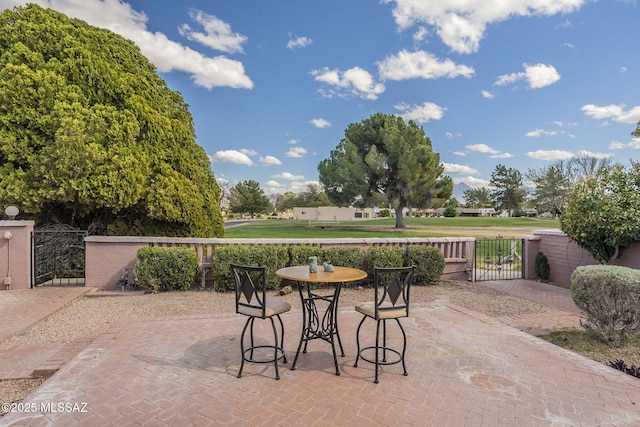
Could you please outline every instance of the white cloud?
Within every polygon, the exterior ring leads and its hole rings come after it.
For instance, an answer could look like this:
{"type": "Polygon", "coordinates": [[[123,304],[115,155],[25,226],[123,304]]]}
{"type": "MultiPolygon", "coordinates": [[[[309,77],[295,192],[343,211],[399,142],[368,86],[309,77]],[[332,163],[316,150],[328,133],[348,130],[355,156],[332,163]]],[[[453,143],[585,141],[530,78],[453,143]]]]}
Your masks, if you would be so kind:
{"type": "Polygon", "coordinates": [[[283,179],[291,181],[302,180],[304,180],[304,176],[300,175],[294,175],[290,173],[286,172],[278,174],[272,175],[271,174],[271,178],[279,179],[283,179]]]}
{"type": "Polygon", "coordinates": [[[444,174],[479,174],[478,170],[475,169],[468,166],[456,164],[448,163],[441,163],[444,167],[444,174]]]}
{"type": "Polygon", "coordinates": [[[328,121],[322,118],[315,118],[310,121],[316,128],[324,128],[332,126],[330,125],[332,124],[328,121]]]}
{"type": "Polygon", "coordinates": [[[418,0],[382,0],[383,3],[394,3],[393,15],[400,30],[404,30],[416,24],[425,24],[431,27],[447,46],[459,53],[472,53],[477,51],[488,26],[514,18],[536,16],[552,16],[558,14],[565,14],[575,11],[589,0],[517,0],[505,1],[497,0],[475,1],[445,0],[432,1],[418,0]]]}
{"type": "Polygon", "coordinates": [[[288,157],[295,158],[299,158],[303,157],[307,154],[307,150],[305,148],[301,147],[293,147],[288,150],[289,151],[285,154],[287,158],[288,157]]]}
{"type": "Polygon", "coordinates": [[[287,45],[287,49],[293,50],[297,48],[302,48],[307,46],[313,43],[314,42],[310,39],[306,37],[299,37],[291,38],[292,36],[290,33],[290,39],[287,45]]]}
{"type": "Polygon", "coordinates": [[[443,78],[441,77],[452,78],[461,76],[468,77],[473,76],[475,72],[473,68],[463,65],[457,65],[451,59],[440,60],[430,53],[422,51],[412,52],[402,50],[395,56],[389,56],[383,61],[378,63],[379,76],[384,79],[395,80],[402,80],[415,78],[432,79],[443,78]]]}
{"type": "Polygon", "coordinates": [[[639,137],[635,137],[628,143],[623,143],[615,140],[610,143],[608,148],[612,150],[624,149],[627,148],[636,149],[640,149],[640,139],[639,137]]]}
{"type": "Polygon", "coordinates": [[[414,41],[419,42],[424,40],[429,34],[429,33],[428,29],[422,26],[420,26],[417,31],[413,36],[414,41]]]}
{"type": "Polygon", "coordinates": [[[179,33],[190,40],[195,41],[213,49],[228,53],[243,52],[242,44],[246,42],[248,38],[238,33],[233,32],[230,25],[214,16],[199,10],[191,9],[189,13],[190,18],[195,22],[201,25],[205,31],[205,33],[195,31],[187,24],[181,25],[178,29],[179,33]]]}
{"type": "Polygon", "coordinates": [[[534,89],[545,87],[555,83],[560,80],[560,75],[554,67],[550,65],[541,64],[529,65],[524,63],[526,78],[531,88],[534,89]]]}
{"type": "Polygon", "coordinates": [[[471,151],[479,152],[487,154],[498,154],[501,152],[485,144],[473,144],[471,145],[467,145],[466,148],[471,151]]]}
{"type": "Polygon", "coordinates": [[[288,144],[294,145],[300,142],[300,141],[301,140],[297,139],[291,138],[293,139],[287,140],[288,144]]]}
{"type": "Polygon", "coordinates": [[[625,104],[615,105],[613,104],[605,106],[597,106],[593,104],[586,104],[581,109],[586,115],[598,120],[607,119],[612,119],[617,122],[624,123],[634,124],[640,121],[640,106],[636,106],[629,110],[625,110],[625,104]]]}
{"type": "Polygon", "coordinates": [[[485,144],[473,144],[471,145],[467,145],[466,148],[471,151],[485,154],[489,154],[489,158],[500,159],[504,159],[514,157],[511,153],[506,152],[502,152],[491,147],[485,144]]]}
{"type": "Polygon", "coordinates": [[[497,153],[490,156],[488,157],[495,159],[503,159],[510,158],[514,157],[513,154],[506,152],[500,152],[502,153],[497,153]]]}
{"type": "Polygon", "coordinates": [[[230,163],[250,166],[254,165],[253,161],[245,154],[239,151],[235,150],[225,150],[223,151],[217,151],[214,155],[210,157],[211,162],[216,163],[230,163]]]}
{"type": "Polygon", "coordinates": [[[499,76],[493,85],[502,86],[516,82],[520,80],[526,80],[528,83],[530,88],[535,89],[541,88],[555,83],[560,80],[560,75],[554,67],[550,65],[540,64],[528,65],[530,64],[523,64],[525,72],[513,73],[499,76]]]}
{"type": "Polygon", "coordinates": [[[238,150],[242,153],[247,155],[248,156],[254,156],[258,154],[255,150],[251,149],[243,149],[245,148],[238,150]]]}
{"type": "Polygon", "coordinates": [[[468,153],[466,152],[459,151],[456,151],[452,152],[452,154],[463,157],[467,156],[468,153]]]}
{"type": "Polygon", "coordinates": [[[572,152],[560,150],[538,150],[533,152],[527,152],[526,155],[532,159],[541,160],[558,160],[567,159],[573,157],[574,155],[572,152]]]}
{"type": "Polygon", "coordinates": [[[549,131],[542,129],[536,129],[536,130],[528,132],[525,135],[528,137],[534,137],[538,138],[542,135],[550,136],[554,136],[558,135],[558,131],[549,131]]]}
{"type": "Polygon", "coordinates": [[[381,83],[376,83],[370,73],[359,67],[354,67],[343,72],[338,70],[333,70],[326,67],[322,69],[314,70],[310,73],[316,81],[321,82],[333,87],[324,95],[330,97],[335,95],[340,96],[345,96],[350,95],[373,101],[379,97],[377,96],[385,91],[385,86],[381,83]]]}
{"type": "Polygon", "coordinates": [[[452,178],[454,184],[464,183],[474,188],[489,187],[490,185],[490,181],[470,176],[466,176],[468,177],[452,178]]]}
{"type": "Polygon", "coordinates": [[[159,72],[166,73],[177,71],[184,72],[190,75],[195,84],[209,89],[222,86],[249,89],[253,88],[253,82],[246,74],[242,63],[223,56],[209,57],[177,42],[170,40],[164,33],[148,31],[147,26],[148,17],[144,13],[133,9],[130,4],[114,0],[100,1],[60,0],[10,1],[12,6],[25,5],[29,3],[37,3],[43,7],[53,9],[71,17],[81,19],[94,26],[111,30],[115,33],[133,41],[139,47],[141,51],[157,68],[159,72]]]}
{"type": "Polygon", "coordinates": [[[446,108],[438,106],[436,103],[426,102],[421,106],[414,105],[413,107],[403,103],[393,106],[400,111],[400,115],[406,120],[412,120],[417,123],[426,123],[432,120],[440,120],[443,116],[446,108]]]}
{"type": "Polygon", "coordinates": [[[495,97],[495,95],[488,91],[485,90],[481,91],[482,96],[487,99],[494,99],[495,97]]]}
{"type": "Polygon", "coordinates": [[[280,160],[273,156],[266,156],[264,157],[260,157],[259,159],[260,163],[266,166],[281,165],[283,164],[280,160]]]}
{"type": "Polygon", "coordinates": [[[627,148],[627,144],[618,141],[612,140],[614,141],[611,141],[608,148],[614,150],[627,148]]]}
{"type": "Polygon", "coordinates": [[[613,157],[613,154],[609,153],[598,153],[585,150],[581,150],[578,152],[578,156],[590,157],[600,159],[604,159],[608,158],[613,157]]]}

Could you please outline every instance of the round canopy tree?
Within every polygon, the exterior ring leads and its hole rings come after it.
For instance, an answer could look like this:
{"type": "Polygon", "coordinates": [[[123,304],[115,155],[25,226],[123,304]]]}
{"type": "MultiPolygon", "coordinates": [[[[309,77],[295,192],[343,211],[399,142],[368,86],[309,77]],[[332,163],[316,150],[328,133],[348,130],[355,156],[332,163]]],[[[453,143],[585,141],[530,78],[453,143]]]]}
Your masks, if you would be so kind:
{"type": "Polygon", "coordinates": [[[24,214],[40,223],[58,222],[103,233],[133,235],[222,236],[224,232],[219,203],[219,189],[205,151],[196,143],[192,117],[181,95],[169,89],[134,43],[106,30],[96,28],[52,10],[31,5],[3,11],[0,17],[0,203],[18,205],[24,214]]]}
{"type": "Polygon", "coordinates": [[[569,196],[566,208],[560,218],[560,225],[562,230],[568,237],[590,253],[594,259],[603,264],[612,263],[618,256],[621,249],[628,247],[631,243],[640,241],[640,163],[632,162],[630,168],[626,169],[621,165],[615,165],[601,172],[601,177],[590,175],[578,181],[569,196]]]}
{"type": "Polygon", "coordinates": [[[358,198],[363,206],[371,206],[380,195],[384,195],[396,212],[396,228],[404,228],[403,211],[404,207],[423,206],[428,205],[434,197],[447,200],[451,195],[452,186],[439,184],[439,179],[444,169],[439,160],[439,155],[433,151],[431,142],[422,129],[412,121],[406,122],[400,117],[378,113],[359,123],[350,124],[345,132],[345,136],[327,159],[323,160],[318,166],[320,182],[324,185],[325,191],[330,200],[338,206],[343,206],[354,203],[358,198]]]}

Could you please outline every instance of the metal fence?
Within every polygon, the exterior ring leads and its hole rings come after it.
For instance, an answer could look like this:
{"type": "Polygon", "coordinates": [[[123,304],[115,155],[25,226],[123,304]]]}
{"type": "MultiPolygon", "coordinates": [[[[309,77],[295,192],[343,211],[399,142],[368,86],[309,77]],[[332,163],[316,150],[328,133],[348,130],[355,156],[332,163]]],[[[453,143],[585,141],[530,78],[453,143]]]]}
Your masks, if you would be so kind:
{"type": "Polygon", "coordinates": [[[85,274],[85,238],[88,232],[77,230],[56,230],[52,231],[46,230],[37,230],[32,233],[32,282],[31,287],[42,286],[84,286],[85,274]]]}
{"type": "Polygon", "coordinates": [[[474,260],[474,281],[504,280],[513,279],[519,279],[524,277],[523,254],[524,245],[522,239],[514,238],[506,238],[502,236],[498,236],[492,239],[486,238],[476,240],[474,260]]]}

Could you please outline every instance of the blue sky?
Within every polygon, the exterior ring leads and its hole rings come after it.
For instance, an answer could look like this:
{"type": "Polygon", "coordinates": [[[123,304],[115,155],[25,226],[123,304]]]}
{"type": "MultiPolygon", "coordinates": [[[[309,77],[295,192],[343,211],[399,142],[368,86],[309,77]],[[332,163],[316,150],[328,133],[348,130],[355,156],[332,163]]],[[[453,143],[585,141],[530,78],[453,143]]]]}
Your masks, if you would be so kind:
{"type": "MultiPolygon", "coordinates": [[[[33,2],[111,30],[135,41],[172,89],[180,92],[190,106],[199,143],[210,157],[212,169],[222,185],[231,186],[248,179],[258,181],[267,194],[304,191],[308,184],[318,183],[317,165],[338,145],[348,125],[365,119],[378,112],[399,115],[422,126],[445,167],[445,174],[472,187],[486,186],[497,163],[523,172],[583,153],[610,158],[626,165],[630,159],[640,160],[640,139],[630,136],[640,118],[639,8],[635,1],[609,0],[232,0],[139,1],[97,0],[38,0],[33,2]]],[[[0,0],[3,9],[28,3],[14,0],[0,0]]]]}

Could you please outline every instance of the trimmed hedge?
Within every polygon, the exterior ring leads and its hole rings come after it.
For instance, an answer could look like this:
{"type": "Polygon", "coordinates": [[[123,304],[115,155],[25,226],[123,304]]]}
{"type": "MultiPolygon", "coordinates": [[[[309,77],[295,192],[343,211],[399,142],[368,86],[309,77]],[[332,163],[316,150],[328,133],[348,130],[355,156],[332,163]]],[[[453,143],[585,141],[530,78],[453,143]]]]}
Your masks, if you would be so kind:
{"type": "Polygon", "coordinates": [[[368,273],[371,278],[374,278],[374,267],[380,267],[384,268],[395,267],[401,267],[405,265],[405,249],[398,246],[371,246],[368,250],[367,262],[368,266],[368,273]]]}
{"type": "Polygon", "coordinates": [[[236,245],[234,246],[223,246],[216,248],[212,256],[212,260],[211,271],[215,281],[217,290],[222,291],[230,291],[234,289],[234,282],[230,270],[230,263],[258,266],[263,265],[267,266],[266,273],[266,283],[267,289],[274,290],[279,288],[280,279],[275,276],[275,271],[286,266],[288,255],[286,247],[271,245],[258,246],[242,245],[236,245]]]}
{"type": "Polygon", "coordinates": [[[353,247],[332,247],[324,250],[323,262],[328,262],[335,266],[349,267],[353,268],[362,269],[363,267],[365,255],[361,249],[353,247]]]}
{"type": "Polygon", "coordinates": [[[303,245],[301,246],[290,246],[288,249],[288,253],[290,265],[305,265],[309,263],[309,257],[313,256],[317,256],[318,264],[321,265],[324,260],[324,255],[325,251],[322,247],[313,245],[303,245]]]}
{"type": "Polygon", "coordinates": [[[135,267],[137,282],[146,292],[156,292],[176,290],[188,290],[192,288],[199,270],[199,265],[200,261],[195,251],[191,249],[179,247],[146,247],[137,250],[137,261],[135,267]]]}
{"type": "Polygon", "coordinates": [[[423,285],[429,285],[438,283],[444,271],[446,263],[443,255],[439,248],[430,246],[412,245],[407,247],[406,254],[406,265],[416,265],[414,279],[415,277],[415,283],[423,285]]]}
{"type": "MultiPolygon", "coordinates": [[[[230,263],[267,266],[266,277],[268,290],[278,290],[282,280],[275,275],[275,271],[288,265],[307,265],[311,256],[317,256],[319,264],[329,261],[332,265],[362,269],[366,268],[372,279],[374,267],[400,267],[408,265],[416,265],[415,279],[418,285],[437,283],[444,271],[445,261],[439,249],[428,246],[370,246],[366,255],[362,249],[354,247],[331,247],[326,249],[316,245],[287,246],[271,245],[227,245],[216,247],[211,255],[210,273],[215,283],[214,288],[219,291],[232,291],[235,287],[229,267],[230,263]]],[[[138,282],[146,291],[155,292],[179,289],[191,289],[198,273],[200,260],[193,248],[181,247],[148,247],[139,250],[136,271],[138,282]]]]}

